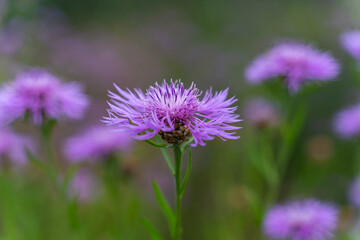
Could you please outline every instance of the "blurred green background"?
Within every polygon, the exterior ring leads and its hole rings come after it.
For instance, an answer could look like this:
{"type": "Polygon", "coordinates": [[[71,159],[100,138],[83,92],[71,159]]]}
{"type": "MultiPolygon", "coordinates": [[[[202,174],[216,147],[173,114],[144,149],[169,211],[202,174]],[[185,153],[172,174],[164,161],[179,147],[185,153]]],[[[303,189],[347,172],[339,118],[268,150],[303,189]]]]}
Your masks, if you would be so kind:
{"type": "MultiPolygon", "coordinates": [[[[60,123],[55,132],[54,144],[59,159],[63,161],[62,146],[64,139],[94,123],[98,123],[106,113],[107,92],[114,82],[121,87],[146,89],[150,85],[163,79],[180,79],[189,85],[193,80],[200,89],[207,90],[211,85],[216,91],[230,87],[230,95],[237,95],[240,116],[245,100],[255,96],[267,96],[266,89],[247,85],[243,77],[244,69],[255,56],[263,52],[279,39],[296,39],[311,43],[323,50],[329,50],[341,62],[342,72],[336,81],[328,83],[314,93],[308,96],[309,110],[304,128],[291,154],[288,168],[282,182],[278,202],[300,197],[316,197],[335,203],[342,209],[338,239],[345,239],[345,233],[351,227],[355,214],[348,204],[347,195],[348,185],[356,174],[355,162],[356,142],[338,140],[332,131],[332,120],[336,111],[359,100],[359,90],[356,86],[354,73],[355,63],[340,47],[339,36],[344,30],[360,26],[360,3],[356,0],[220,0],[177,1],[107,0],[50,0],[46,1],[26,0],[0,0],[1,33],[0,38],[0,75],[3,82],[10,80],[18,70],[28,66],[40,66],[48,69],[65,79],[80,81],[84,86],[92,102],[85,118],[81,121],[60,123]]],[[[129,175],[126,181],[121,183],[120,201],[114,201],[108,196],[101,196],[96,200],[78,204],[81,234],[73,234],[67,223],[66,208],[54,196],[48,183],[38,171],[30,167],[23,173],[2,172],[0,182],[0,239],[55,239],[149,239],[140,222],[141,218],[145,217],[152,221],[162,233],[166,233],[166,223],[157,206],[151,188],[151,178],[157,179],[168,198],[172,200],[173,190],[172,179],[160,151],[138,141],[130,152],[122,154],[122,165],[129,175]]],[[[194,167],[184,202],[183,239],[230,240],[261,240],[261,223],[254,210],[252,192],[262,199],[267,190],[261,175],[249,162],[244,145],[250,138],[257,137],[246,119],[241,124],[240,139],[226,142],[217,139],[208,143],[206,147],[197,147],[194,151],[194,167]]],[[[33,129],[20,123],[15,126],[18,130],[37,135],[33,129]]]]}

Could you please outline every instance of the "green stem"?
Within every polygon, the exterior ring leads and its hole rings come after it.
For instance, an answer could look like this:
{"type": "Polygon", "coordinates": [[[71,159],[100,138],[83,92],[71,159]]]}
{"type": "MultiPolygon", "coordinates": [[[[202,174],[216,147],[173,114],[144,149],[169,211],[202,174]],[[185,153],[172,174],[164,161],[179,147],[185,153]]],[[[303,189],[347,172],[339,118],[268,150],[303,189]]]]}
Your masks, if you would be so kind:
{"type": "Polygon", "coordinates": [[[176,217],[175,236],[174,240],[180,240],[181,238],[182,227],[181,226],[181,199],[182,201],[181,192],[181,161],[182,153],[179,145],[175,145],[174,147],[175,165],[176,166],[175,171],[176,194],[176,217]]]}
{"type": "Polygon", "coordinates": [[[43,123],[41,126],[41,135],[43,144],[45,151],[47,162],[45,166],[55,188],[55,192],[56,192],[58,196],[66,205],[67,212],[69,225],[72,230],[78,230],[77,204],[76,200],[72,200],[68,198],[67,192],[67,188],[65,182],[65,181],[60,183],[60,178],[59,180],[60,173],[58,165],[56,161],[51,142],[53,129],[57,121],[44,118],[43,123]]]}
{"type": "Polygon", "coordinates": [[[104,171],[105,169],[104,177],[105,185],[106,183],[109,193],[114,201],[118,201],[119,197],[119,185],[118,185],[120,177],[119,164],[117,156],[115,154],[111,154],[106,160],[104,164],[104,171]]]}
{"type": "Polygon", "coordinates": [[[52,147],[51,140],[52,132],[55,122],[51,122],[51,120],[46,119],[45,118],[40,130],[42,142],[44,147],[47,162],[45,164],[46,169],[50,177],[53,182],[55,188],[55,192],[60,196],[62,196],[62,192],[58,183],[59,179],[58,178],[58,170],[57,166],[52,147]]]}

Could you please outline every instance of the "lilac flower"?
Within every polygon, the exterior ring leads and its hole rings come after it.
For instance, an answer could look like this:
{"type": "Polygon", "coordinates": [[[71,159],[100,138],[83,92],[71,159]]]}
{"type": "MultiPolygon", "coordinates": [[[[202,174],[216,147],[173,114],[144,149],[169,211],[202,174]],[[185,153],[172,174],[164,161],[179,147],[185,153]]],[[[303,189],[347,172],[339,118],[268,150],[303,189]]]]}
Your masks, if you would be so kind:
{"type": "Polygon", "coordinates": [[[354,181],[350,187],[349,193],[349,197],[350,201],[354,206],[359,207],[360,207],[360,176],[358,176],[354,181]]]}
{"type": "Polygon", "coordinates": [[[277,45],[264,54],[260,56],[246,69],[245,76],[248,82],[254,84],[258,84],[277,77],[284,78],[284,81],[288,88],[292,92],[297,92],[300,88],[302,84],[308,81],[318,80],[321,81],[329,80],[337,76],[339,72],[339,65],[336,60],[328,53],[323,53],[309,45],[295,42],[285,42],[277,45]]]}
{"type": "Polygon", "coordinates": [[[348,31],[341,35],[340,40],[343,47],[349,54],[357,60],[360,60],[360,31],[356,30],[352,30],[354,31],[348,31]]]}
{"type": "Polygon", "coordinates": [[[71,138],[67,140],[65,144],[64,149],[65,154],[70,161],[77,162],[84,160],[97,160],[108,156],[113,153],[117,151],[125,151],[129,149],[131,145],[132,141],[131,137],[127,134],[123,132],[117,131],[111,128],[104,126],[95,126],[78,135],[71,138]]]}
{"type": "Polygon", "coordinates": [[[265,216],[264,225],[263,225],[265,234],[269,237],[275,239],[309,240],[328,240],[333,234],[333,232],[336,228],[337,224],[338,212],[333,206],[314,200],[307,200],[299,202],[294,202],[281,206],[277,206],[269,210],[265,216]]]}
{"type": "Polygon", "coordinates": [[[139,89],[134,89],[135,94],[129,90],[125,91],[114,85],[120,94],[110,93],[111,103],[109,103],[109,117],[105,118],[107,123],[115,125],[120,129],[127,131],[137,139],[142,140],[149,139],[158,134],[170,144],[179,144],[190,139],[191,134],[195,142],[192,146],[201,145],[205,145],[204,140],[211,140],[216,136],[220,137],[222,140],[238,138],[233,131],[240,128],[229,124],[241,121],[235,113],[236,107],[231,107],[232,104],[238,100],[233,97],[227,100],[228,89],[213,94],[211,89],[206,92],[201,101],[199,98],[201,94],[193,82],[187,90],[181,81],[173,81],[169,84],[165,81],[160,85],[157,83],[149,88],[145,94],[139,89]]]}
{"type": "Polygon", "coordinates": [[[280,121],[280,114],[277,108],[270,102],[265,99],[261,98],[256,98],[249,100],[246,104],[244,110],[244,115],[247,120],[258,128],[270,127],[274,127],[278,125],[280,121]]]}
{"type": "Polygon", "coordinates": [[[360,104],[356,104],[358,105],[353,106],[341,111],[336,115],[333,126],[335,131],[340,137],[347,138],[352,138],[358,136],[360,133],[360,104]]]}
{"type": "Polygon", "coordinates": [[[7,128],[1,128],[0,131],[0,160],[7,158],[17,165],[19,166],[24,165],[28,162],[27,161],[26,150],[32,151],[34,150],[34,146],[30,139],[30,138],[27,137],[22,135],[19,135],[7,128]]]}
{"type": "Polygon", "coordinates": [[[94,175],[89,171],[91,170],[84,168],[80,168],[74,177],[71,183],[69,190],[70,195],[74,196],[75,197],[82,202],[86,202],[91,200],[95,197],[97,189],[99,184],[97,180],[94,175]]]}
{"type": "Polygon", "coordinates": [[[57,78],[51,74],[41,69],[32,69],[32,70],[25,72],[19,74],[14,81],[7,84],[0,90],[0,121],[5,124],[29,114],[30,119],[36,124],[41,124],[44,117],[57,120],[63,117],[73,119],[77,119],[81,118],[88,104],[88,98],[83,92],[80,86],[76,83],[63,83],[57,78]]]}

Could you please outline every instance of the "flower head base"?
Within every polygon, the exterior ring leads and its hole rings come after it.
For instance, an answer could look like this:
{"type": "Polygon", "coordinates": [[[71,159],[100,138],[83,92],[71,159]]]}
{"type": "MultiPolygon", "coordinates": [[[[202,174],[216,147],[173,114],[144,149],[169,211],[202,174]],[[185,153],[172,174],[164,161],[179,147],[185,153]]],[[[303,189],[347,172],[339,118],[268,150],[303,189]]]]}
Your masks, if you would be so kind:
{"type": "Polygon", "coordinates": [[[129,149],[131,145],[132,141],[131,137],[127,134],[123,132],[117,131],[112,128],[105,126],[96,126],[89,129],[83,133],[73,137],[67,140],[65,144],[64,149],[65,154],[70,161],[77,162],[87,160],[99,160],[105,158],[114,153],[118,151],[125,151],[129,149]]]}
{"type": "Polygon", "coordinates": [[[181,144],[190,140],[191,135],[191,131],[190,130],[186,125],[181,122],[176,122],[174,126],[174,130],[166,132],[165,132],[161,130],[160,129],[159,134],[163,140],[170,144],[181,144]]]}
{"type": "Polygon", "coordinates": [[[237,100],[233,97],[227,100],[228,90],[212,93],[211,89],[206,92],[201,101],[199,98],[201,93],[193,83],[187,90],[181,81],[172,81],[169,85],[165,80],[161,85],[157,83],[148,89],[145,94],[139,89],[134,90],[135,94],[129,90],[125,91],[114,85],[120,94],[110,93],[111,102],[109,103],[110,109],[108,110],[109,116],[105,118],[105,122],[116,126],[129,132],[137,139],[142,140],[149,139],[158,134],[170,144],[180,144],[189,139],[190,135],[194,138],[194,146],[198,144],[205,145],[204,140],[212,140],[216,135],[222,139],[236,139],[235,132],[226,132],[240,129],[229,124],[241,121],[238,115],[234,114],[236,107],[230,107],[237,100]]]}
{"type": "Polygon", "coordinates": [[[88,98],[82,91],[81,87],[75,83],[63,83],[57,78],[51,74],[41,69],[32,69],[32,70],[19,74],[14,81],[5,85],[0,91],[0,121],[5,124],[15,120],[15,119],[29,115],[30,119],[36,124],[41,124],[44,117],[51,119],[57,120],[62,117],[73,119],[77,119],[81,118],[88,104],[88,98]]]}
{"type": "Polygon", "coordinates": [[[349,194],[349,198],[351,203],[355,206],[359,208],[360,208],[360,176],[358,176],[351,185],[350,187],[349,194]]]}
{"type": "Polygon", "coordinates": [[[360,31],[356,30],[352,30],[354,31],[345,32],[345,33],[341,35],[340,40],[343,47],[349,54],[357,60],[360,61],[360,31]]]}
{"type": "Polygon", "coordinates": [[[337,224],[337,211],[333,206],[322,203],[316,200],[307,200],[300,202],[293,202],[286,205],[274,207],[275,208],[269,210],[265,218],[263,227],[265,232],[268,237],[276,239],[307,240],[327,240],[332,236],[337,224]]]}
{"type": "Polygon", "coordinates": [[[280,114],[278,110],[274,105],[274,104],[264,99],[260,98],[256,98],[248,101],[245,106],[244,111],[244,115],[246,119],[250,121],[256,128],[261,129],[268,127],[275,127],[279,125],[280,121],[280,114]]]}
{"type": "Polygon", "coordinates": [[[358,105],[350,107],[346,109],[341,111],[336,115],[333,126],[335,131],[340,137],[345,138],[351,138],[356,137],[360,135],[360,104],[358,104],[358,105]]]}
{"type": "Polygon", "coordinates": [[[297,92],[300,88],[302,84],[308,81],[317,80],[322,81],[329,80],[337,76],[339,71],[339,65],[335,59],[330,54],[321,52],[308,45],[295,42],[286,42],[277,45],[266,53],[260,56],[246,69],[245,76],[248,82],[254,84],[258,84],[274,78],[284,78],[284,81],[291,92],[297,92]]]}

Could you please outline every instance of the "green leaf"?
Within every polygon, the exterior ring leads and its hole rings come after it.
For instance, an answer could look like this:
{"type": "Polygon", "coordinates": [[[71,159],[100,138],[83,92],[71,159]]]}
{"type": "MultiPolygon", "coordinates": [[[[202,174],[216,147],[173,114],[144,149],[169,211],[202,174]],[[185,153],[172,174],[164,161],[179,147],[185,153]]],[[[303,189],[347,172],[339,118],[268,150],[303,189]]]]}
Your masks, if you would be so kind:
{"type": "Polygon", "coordinates": [[[176,218],[174,213],[172,209],[169,205],[167,201],[162,193],[160,188],[155,180],[153,180],[152,183],[153,183],[153,187],[157,201],[160,207],[168,222],[171,234],[172,236],[175,230],[176,218]]]}
{"type": "Polygon", "coordinates": [[[43,170],[44,166],[44,163],[39,160],[36,156],[32,154],[30,150],[26,148],[25,151],[27,157],[30,163],[37,166],[38,167],[42,168],[43,170]]]}
{"type": "Polygon", "coordinates": [[[160,234],[150,222],[146,219],[142,219],[141,221],[143,225],[149,234],[152,240],[163,240],[163,239],[160,234]]]}
{"type": "Polygon", "coordinates": [[[38,168],[44,173],[48,174],[55,182],[56,180],[56,176],[53,170],[44,162],[40,160],[34,155],[33,155],[29,149],[25,149],[26,154],[29,161],[32,165],[38,168]]]}
{"type": "Polygon", "coordinates": [[[190,176],[192,165],[192,151],[190,147],[189,149],[189,160],[187,169],[185,175],[184,179],[181,185],[180,194],[180,196],[183,196],[184,193],[190,176]]]}
{"type": "Polygon", "coordinates": [[[175,171],[174,166],[172,160],[167,151],[167,150],[162,148],[161,151],[167,163],[172,174],[173,175],[175,175],[175,171]]]}
{"type": "MultiPolygon", "coordinates": [[[[174,177],[175,175],[175,170],[172,159],[171,158],[169,155],[167,150],[163,148],[160,149],[166,161],[171,172],[174,177]]],[[[159,136],[155,136],[156,140],[158,143],[159,145],[161,142],[161,140],[159,136]]],[[[172,144],[171,146],[167,146],[169,147],[173,147],[172,144]]]]}
{"type": "Polygon", "coordinates": [[[262,216],[265,209],[264,208],[263,200],[261,199],[260,198],[256,192],[257,191],[255,191],[249,187],[244,186],[244,189],[245,195],[251,205],[252,206],[250,206],[253,212],[253,214],[258,225],[261,225],[263,216],[262,216]]]}

